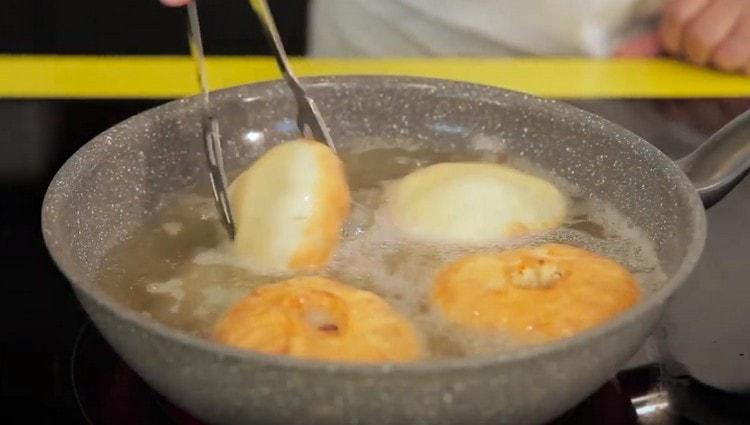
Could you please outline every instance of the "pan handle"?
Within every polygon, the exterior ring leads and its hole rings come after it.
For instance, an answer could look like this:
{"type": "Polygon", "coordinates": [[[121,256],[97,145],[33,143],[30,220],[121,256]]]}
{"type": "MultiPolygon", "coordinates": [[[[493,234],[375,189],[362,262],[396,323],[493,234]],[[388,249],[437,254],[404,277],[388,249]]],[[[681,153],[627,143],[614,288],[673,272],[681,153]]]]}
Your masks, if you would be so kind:
{"type": "Polygon", "coordinates": [[[700,146],[694,151],[676,162],[692,181],[706,208],[713,206],[734,188],[750,171],[750,109],[727,124],[711,136],[700,146]]]}

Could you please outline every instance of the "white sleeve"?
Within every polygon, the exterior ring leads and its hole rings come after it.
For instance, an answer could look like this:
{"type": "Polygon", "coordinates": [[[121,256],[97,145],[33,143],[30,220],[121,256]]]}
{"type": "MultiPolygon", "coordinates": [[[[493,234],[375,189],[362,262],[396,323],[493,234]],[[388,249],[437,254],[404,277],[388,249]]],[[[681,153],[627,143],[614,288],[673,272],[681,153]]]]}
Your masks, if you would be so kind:
{"type": "Polygon", "coordinates": [[[320,39],[336,39],[358,54],[372,56],[487,55],[527,54],[544,55],[578,55],[601,56],[608,55],[620,39],[642,29],[657,12],[663,0],[367,0],[317,0],[312,3],[311,26],[311,45],[314,54],[320,39]]]}
{"type": "MultiPolygon", "coordinates": [[[[637,30],[646,21],[657,13],[663,0],[391,0],[400,2],[421,12],[444,25],[459,27],[507,45],[517,50],[539,55],[582,54],[600,56],[609,54],[614,44],[627,34],[637,30]]],[[[368,2],[374,6],[382,1],[368,2]]]]}

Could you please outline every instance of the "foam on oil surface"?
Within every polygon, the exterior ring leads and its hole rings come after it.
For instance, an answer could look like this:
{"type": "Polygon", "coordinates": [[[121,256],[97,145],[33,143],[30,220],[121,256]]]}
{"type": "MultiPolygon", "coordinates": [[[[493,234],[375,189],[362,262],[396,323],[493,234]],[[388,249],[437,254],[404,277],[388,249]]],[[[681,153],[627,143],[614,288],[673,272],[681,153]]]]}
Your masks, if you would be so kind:
{"type": "MultiPolygon", "coordinates": [[[[585,192],[538,169],[518,158],[506,158],[499,143],[472,143],[472,155],[428,152],[418,146],[396,149],[386,147],[375,138],[364,148],[341,154],[348,171],[353,200],[352,213],[344,229],[342,240],[330,264],[322,273],[347,284],[372,291],[383,297],[414,322],[432,357],[461,356],[516,348],[517,344],[509,337],[499,334],[487,335],[459,329],[443,321],[430,305],[430,292],[435,275],[442,266],[460,256],[473,252],[504,249],[547,242],[562,242],[585,248],[617,260],[635,274],[646,295],[665,281],[652,245],[643,232],[629,224],[625,217],[606,203],[587,197],[585,192]],[[501,244],[474,248],[428,245],[405,241],[392,225],[384,204],[389,185],[396,179],[415,169],[438,162],[460,160],[507,161],[510,165],[551,181],[568,195],[568,219],[562,227],[544,234],[505,241],[501,244]]],[[[256,286],[290,277],[256,275],[248,262],[231,254],[230,245],[218,223],[212,200],[192,195],[176,195],[164,200],[164,207],[152,223],[108,256],[108,265],[99,280],[115,298],[154,319],[197,335],[207,336],[216,321],[226,309],[256,286]]]]}

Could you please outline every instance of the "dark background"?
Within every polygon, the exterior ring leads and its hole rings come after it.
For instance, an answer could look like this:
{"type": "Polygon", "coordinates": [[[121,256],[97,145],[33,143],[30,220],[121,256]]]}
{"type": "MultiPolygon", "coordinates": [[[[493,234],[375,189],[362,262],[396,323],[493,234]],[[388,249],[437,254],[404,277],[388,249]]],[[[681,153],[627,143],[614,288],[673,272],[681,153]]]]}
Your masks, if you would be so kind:
{"type": "MultiPolygon", "coordinates": [[[[156,0],[2,0],[0,14],[0,53],[73,54],[188,54],[185,31],[185,10],[164,7],[156,0]]],[[[269,53],[255,18],[246,0],[198,0],[205,48],[209,54],[260,54],[269,53]]],[[[277,23],[278,28],[289,54],[304,54],[305,45],[307,0],[271,0],[269,3],[277,23]]]]}

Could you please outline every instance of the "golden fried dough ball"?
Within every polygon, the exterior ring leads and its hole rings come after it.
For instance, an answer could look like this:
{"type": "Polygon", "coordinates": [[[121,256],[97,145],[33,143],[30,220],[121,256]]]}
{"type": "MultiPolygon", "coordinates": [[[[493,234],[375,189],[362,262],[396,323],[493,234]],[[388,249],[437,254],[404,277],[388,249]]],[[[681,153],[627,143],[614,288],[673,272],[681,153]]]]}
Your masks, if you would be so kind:
{"type": "Polygon", "coordinates": [[[230,200],[236,225],[235,249],[238,254],[245,257],[261,270],[275,272],[286,272],[323,266],[327,263],[339,241],[341,227],[349,212],[350,204],[350,194],[342,164],[338,157],[323,143],[299,140],[283,143],[269,150],[235,180],[230,187],[230,200]]]}
{"type": "Polygon", "coordinates": [[[538,247],[515,249],[501,252],[472,255],[463,258],[447,266],[438,274],[433,291],[433,302],[449,321],[479,329],[505,330],[527,341],[550,341],[570,336],[601,323],[628,309],[638,301],[640,290],[633,276],[623,267],[616,262],[580,248],[561,244],[546,244],[538,247]]]}
{"type": "Polygon", "coordinates": [[[406,176],[395,185],[389,196],[390,210],[395,223],[402,232],[413,239],[431,242],[461,244],[483,244],[554,228],[562,222],[566,214],[566,200],[562,193],[551,183],[504,165],[478,162],[474,163],[440,163],[420,169],[406,176]]]}
{"type": "Polygon", "coordinates": [[[230,309],[216,327],[215,338],[222,343],[238,347],[267,353],[328,360],[358,362],[397,362],[417,359],[421,354],[421,346],[412,326],[382,298],[370,292],[357,289],[329,279],[310,276],[296,278],[281,282],[262,286],[256,289],[230,309]]]}

